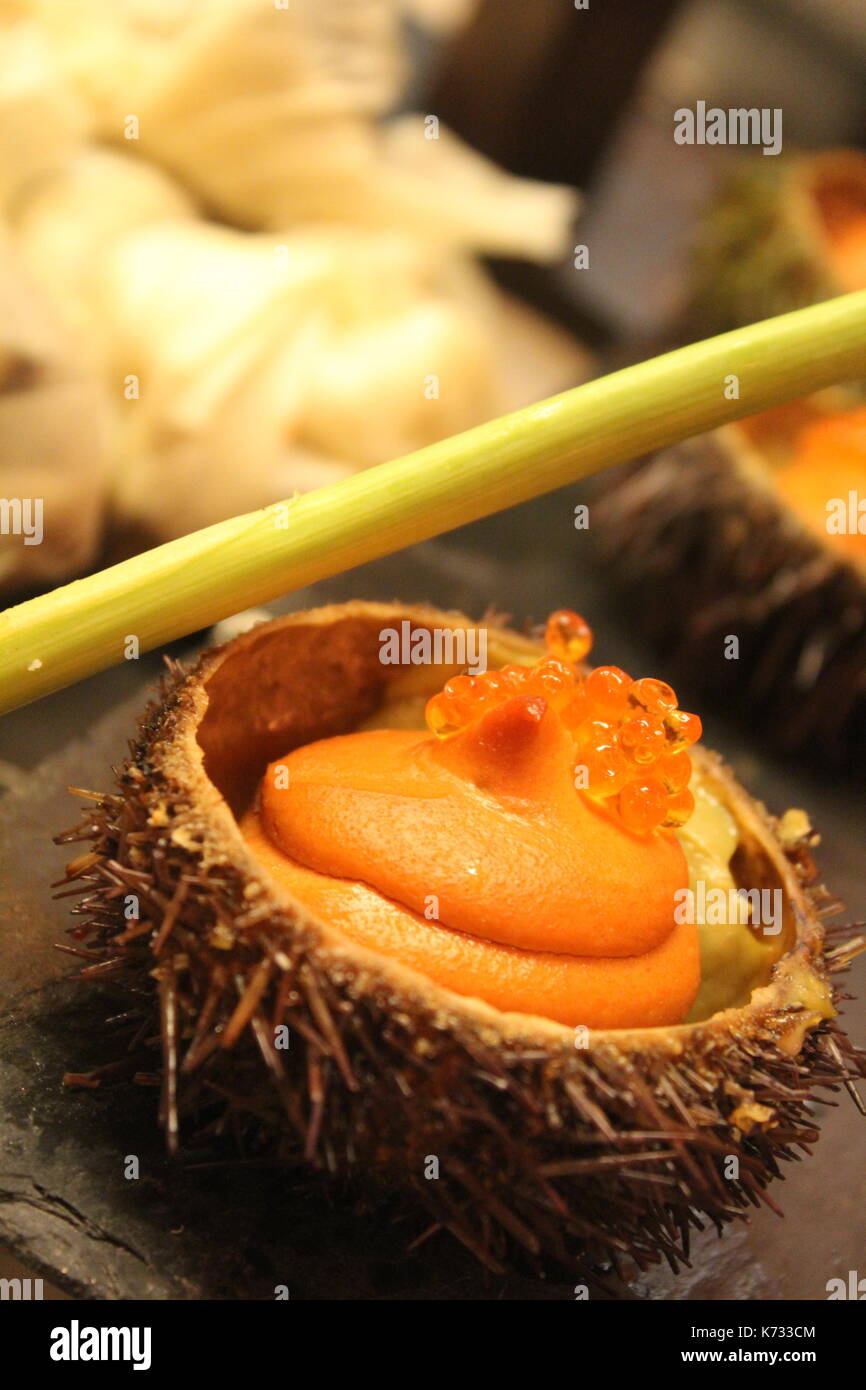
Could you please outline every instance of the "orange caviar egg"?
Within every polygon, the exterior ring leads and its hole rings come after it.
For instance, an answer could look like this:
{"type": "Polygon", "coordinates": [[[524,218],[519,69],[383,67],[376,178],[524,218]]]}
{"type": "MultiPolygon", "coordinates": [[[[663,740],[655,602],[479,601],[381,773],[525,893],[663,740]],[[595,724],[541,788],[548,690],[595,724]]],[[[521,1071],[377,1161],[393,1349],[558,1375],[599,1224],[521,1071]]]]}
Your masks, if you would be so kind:
{"type": "Polygon", "coordinates": [[[670,709],[675,709],[677,705],[677,697],[671,686],[665,682],[654,678],[641,678],[632,682],[629,694],[632,701],[648,712],[663,713],[670,709]]]}
{"type": "Polygon", "coordinates": [[[667,799],[665,818],[662,823],[664,827],[678,828],[685,824],[693,813],[695,805],[694,796],[686,787],[669,795],[667,799]]]}
{"type": "Polygon", "coordinates": [[[610,666],[597,667],[587,676],[586,687],[587,697],[598,713],[604,715],[623,712],[627,709],[630,688],[632,684],[630,677],[621,668],[610,666]]]}
{"type": "Polygon", "coordinates": [[[620,728],[619,739],[622,746],[635,763],[644,764],[652,762],[666,750],[667,738],[665,726],[661,719],[645,715],[627,720],[620,728]]]}
{"type": "Polygon", "coordinates": [[[492,705],[504,698],[507,693],[507,686],[502,671],[481,671],[480,676],[475,676],[475,684],[474,699],[478,706],[492,705]]]}
{"type": "Polygon", "coordinates": [[[627,784],[620,793],[618,799],[618,808],[623,822],[627,829],[641,835],[650,833],[661,825],[667,813],[668,805],[668,797],[664,787],[660,782],[648,778],[644,781],[634,781],[627,784]]]}
{"type": "Polygon", "coordinates": [[[575,766],[576,786],[582,785],[577,775],[582,769],[585,773],[585,786],[591,792],[607,796],[613,795],[622,789],[632,774],[632,769],[627,758],[615,745],[587,749],[581,762],[575,766]]]}
{"type": "Polygon", "coordinates": [[[587,719],[577,728],[577,741],[580,746],[590,748],[599,748],[612,746],[616,741],[615,732],[613,724],[597,719],[587,719]]]}
{"type": "Polygon", "coordinates": [[[681,750],[697,742],[701,736],[702,730],[702,724],[700,718],[696,715],[675,709],[667,711],[664,717],[664,726],[667,732],[667,749],[672,752],[681,750]]]}
{"type": "Polygon", "coordinates": [[[572,663],[579,663],[587,656],[593,645],[593,633],[583,618],[572,610],[562,609],[552,613],[547,622],[544,636],[545,644],[552,655],[572,663]]]}
{"type": "Polygon", "coordinates": [[[679,752],[662,757],[657,764],[657,771],[666,788],[670,792],[682,791],[688,784],[692,771],[691,760],[685,752],[679,752]]]}
{"type": "Polygon", "coordinates": [[[429,700],[425,711],[425,717],[429,728],[437,737],[446,737],[459,731],[462,726],[460,717],[444,694],[440,693],[429,700]]]}
{"type": "Polygon", "coordinates": [[[525,684],[534,668],[516,664],[509,664],[502,668],[500,674],[508,693],[513,693],[524,688],[525,684]]]}
{"type": "Polygon", "coordinates": [[[575,732],[588,717],[589,706],[586,691],[586,683],[578,678],[577,682],[560,710],[561,719],[571,731],[575,732]]]}
{"type": "Polygon", "coordinates": [[[467,675],[459,675],[450,679],[444,686],[444,692],[456,702],[461,705],[466,704],[473,696],[475,687],[473,678],[467,675]]]}
{"type": "Polygon", "coordinates": [[[428,702],[426,713],[428,724],[432,731],[441,737],[455,733],[466,726],[470,719],[472,706],[474,702],[475,690],[473,679],[465,674],[453,678],[446,683],[442,691],[428,702]]]}
{"type": "Polygon", "coordinates": [[[575,684],[576,677],[573,669],[556,659],[548,659],[530,669],[526,685],[527,692],[544,696],[554,704],[561,703],[562,697],[570,693],[575,684]]]}

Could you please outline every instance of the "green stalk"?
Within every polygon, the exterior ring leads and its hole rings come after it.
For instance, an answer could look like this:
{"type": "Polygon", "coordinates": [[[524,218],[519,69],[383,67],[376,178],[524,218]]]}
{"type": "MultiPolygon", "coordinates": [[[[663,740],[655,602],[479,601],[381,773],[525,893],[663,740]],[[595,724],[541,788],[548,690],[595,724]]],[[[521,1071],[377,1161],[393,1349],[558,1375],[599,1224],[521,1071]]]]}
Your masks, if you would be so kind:
{"type": "Polygon", "coordinates": [[[135,635],[142,652],[208,625],[228,615],[492,513],[647,452],[834,383],[866,375],[866,290],[689,346],[594,381],[318,491],[196,532],[0,614],[0,714],[123,660],[125,638],[135,635]],[[738,378],[739,396],[731,400],[730,378],[738,378]]]}

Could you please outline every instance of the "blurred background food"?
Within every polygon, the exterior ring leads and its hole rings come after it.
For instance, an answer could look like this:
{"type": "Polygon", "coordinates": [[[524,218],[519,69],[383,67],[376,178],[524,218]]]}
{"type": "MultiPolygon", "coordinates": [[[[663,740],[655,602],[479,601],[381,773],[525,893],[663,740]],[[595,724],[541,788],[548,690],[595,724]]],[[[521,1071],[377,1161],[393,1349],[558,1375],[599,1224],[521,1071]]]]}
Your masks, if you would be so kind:
{"type": "MultiPolygon", "coordinates": [[[[692,440],[602,479],[594,530],[598,557],[629,610],[639,612],[641,626],[681,678],[689,678],[721,706],[738,710],[768,746],[833,766],[859,770],[866,766],[866,413],[862,407],[864,378],[692,440]]],[[[686,221],[690,229],[689,250],[666,308],[655,326],[664,337],[679,342],[726,331],[866,286],[866,153],[841,146],[810,152],[793,144],[775,157],[749,151],[724,152],[715,176],[686,221]]],[[[801,106],[780,107],[785,122],[808,129],[801,106]]],[[[736,399],[749,383],[727,383],[736,399]]]]}
{"type": "Polygon", "coordinates": [[[866,498],[866,410],[852,407],[845,392],[829,391],[682,443],[604,481],[594,514],[597,556],[621,599],[665,658],[669,671],[686,673],[708,703],[737,712],[763,745],[832,768],[861,772],[866,756],[866,516],[850,498],[866,498]]]}
{"type": "Polygon", "coordinates": [[[866,154],[850,149],[836,149],[814,154],[795,154],[775,159],[769,168],[761,155],[739,163],[705,213],[697,244],[689,300],[684,317],[696,337],[725,331],[777,313],[866,287],[866,154]]]}
{"type": "MultiPolygon", "coordinates": [[[[402,110],[408,68],[403,6],[383,0],[293,0],[289,7],[257,0],[82,0],[0,2],[0,196],[4,230],[0,282],[10,302],[5,330],[0,481],[5,496],[41,495],[50,520],[38,556],[6,543],[0,580],[8,591],[66,577],[95,559],[107,536],[115,553],[171,537],[399,455],[571,384],[587,372],[586,357],[571,340],[498,290],[478,263],[481,253],[549,261],[563,254],[578,200],[572,190],[506,175],[431,117],[402,110]],[[60,374],[66,389],[55,411],[42,395],[60,374]]],[[[447,26],[461,18],[460,7],[408,6],[419,18],[447,26]]]]}

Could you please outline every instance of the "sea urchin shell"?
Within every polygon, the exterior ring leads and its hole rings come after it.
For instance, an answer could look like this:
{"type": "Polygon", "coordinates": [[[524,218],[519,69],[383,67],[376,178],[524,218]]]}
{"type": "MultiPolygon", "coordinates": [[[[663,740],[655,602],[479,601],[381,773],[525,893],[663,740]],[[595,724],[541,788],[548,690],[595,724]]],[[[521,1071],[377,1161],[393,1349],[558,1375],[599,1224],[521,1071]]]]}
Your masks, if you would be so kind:
{"type": "MultiPolygon", "coordinates": [[[[771,745],[838,765],[866,765],[866,565],[856,556],[841,551],[797,517],[775,486],[763,439],[750,436],[743,425],[732,425],[658,453],[606,484],[594,510],[594,531],[601,560],[631,607],[640,613],[641,626],[666,654],[674,676],[706,689],[714,699],[743,713],[771,745]],[[737,659],[729,659],[726,641],[737,637],[737,659]]],[[[771,447],[781,454],[785,446],[785,426],[779,420],[771,447]]]]}
{"type": "MultiPolygon", "coordinates": [[[[68,868],[84,894],[77,933],[113,971],[151,989],[160,1012],[163,1055],[161,1116],[171,1146],[226,1111],[250,1141],[269,1145],[278,1156],[409,1190],[490,1267],[501,1269],[516,1255],[540,1269],[606,1261],[624,1274],[666,1257],[675,1268],[688,1252],[690,1230],[708,1221],[720,1228],[758,1202],[783,1161],[817,1138],[809,1099],[816,1088],[836,1089],[866,1067],[829,1016],[827,973],[847,964],[850,947],[826,953],[813,868],[802,828],[792,837],[748,798],[713,755],[700,756],[698,771],[735,816],[741,835],[735,864],[743,882],[780,887],[784,895],[784,954],[748,1003],[697,1024],[575,1037],[573,1030],[540,1018],[505,1013],[437,986],[398,963],[352,945],[295,905],[250,855],[236,821],[267,761],[306,741],[348,731],[395,699],[422,699],[442,683],[441,669],[384,667],[378,659],[380,631],[406,620],[416,627],[460,629],[468,619],[426,608],[354,603],[280,618],[204,655],[192,673],[175,672],[161,702],[147,714],[116,793],[99,797],[78,828],[61,839],[90,841],[91,849],[68,868]],[[281,1025],[289,1029],[289,1048],[274,1046],[281,1025]],[[123,913],[130,896],[139,904],[137,919],[123,913]]],[[[533,660],[540,648],[501,627],[487,627],[492,660],[533,660]]]]}

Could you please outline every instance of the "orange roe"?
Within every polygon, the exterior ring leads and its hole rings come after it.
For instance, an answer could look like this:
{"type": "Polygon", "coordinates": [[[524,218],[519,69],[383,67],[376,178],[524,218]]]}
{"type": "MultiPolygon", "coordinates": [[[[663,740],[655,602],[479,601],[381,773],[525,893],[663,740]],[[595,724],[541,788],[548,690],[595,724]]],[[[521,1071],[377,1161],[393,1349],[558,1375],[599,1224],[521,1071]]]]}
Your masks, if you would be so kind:
{"type": "Polygon", "coordinates": [[[593,644],[593,633],[582,617],[571,610],[563,609],[555,611],[548,619],[545,630],[545,644],[552,655],[570,663],[579,663],[587,656],[593,644]]]}
{"type": "Polygon", "coordinates": [[[701,737],[701,719],[679,708],[676,693],[668,683],[648,676],[634,680],[618,666],[600,666],[583,675],[576,664],[592,649],[593,635],[585,620],[571,610],[560,610],[551,616],[545,628],[545,643],[551,655],[532,666],[507,666],[501,671],[453,678],[426,704],[427,727],[437,736],[448,738],[470,727],[483,711],[516,694],[540,695],[556,710],[576,744],[575,787],[617,813],[632,833],[650,834],[660,828],[680,828],[688,819],[695,805],[687,787],[692,769],[686,750],[701,737]]]}

